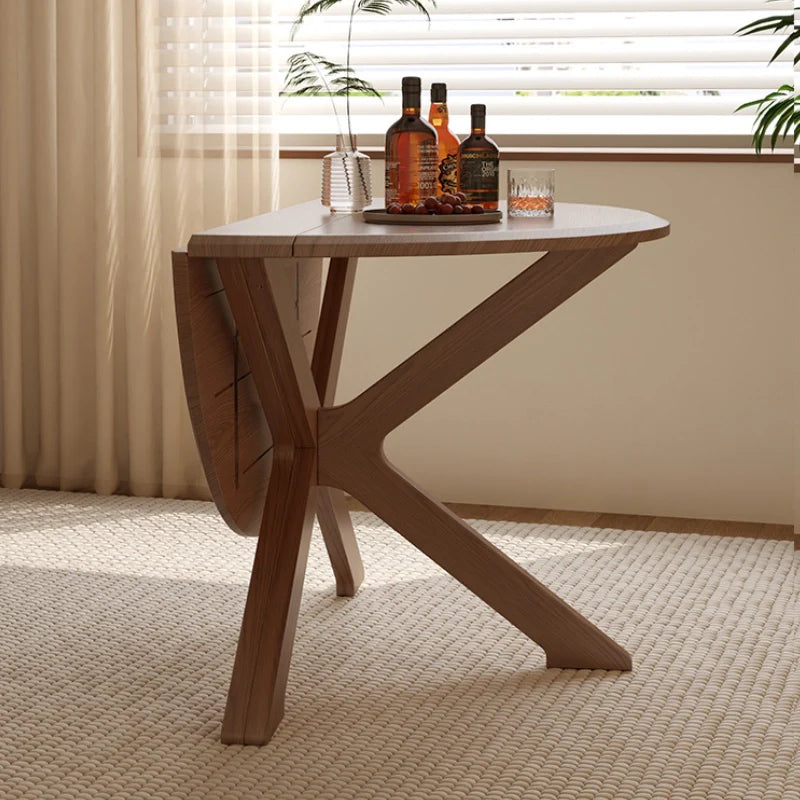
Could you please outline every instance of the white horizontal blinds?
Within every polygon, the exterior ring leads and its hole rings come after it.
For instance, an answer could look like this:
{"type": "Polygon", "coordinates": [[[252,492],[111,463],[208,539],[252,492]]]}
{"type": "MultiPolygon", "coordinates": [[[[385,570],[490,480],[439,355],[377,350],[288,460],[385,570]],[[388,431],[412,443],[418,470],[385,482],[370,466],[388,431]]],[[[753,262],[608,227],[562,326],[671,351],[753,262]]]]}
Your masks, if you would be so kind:
{"type": "MultiPolygon", "coordinates": [[[[486,102],[491,132],[524,133],[533,129],[550,133],[584,131],[591,125],[599,132],[749,133],[752,116],[732,114],[738,105],[780,85],[792,71],[789,53],[773,66],[766,66],[778,43],[772,35],[740,37],[734,31],[755,19],[791,7],[791,3],[767,3],[756,0],[700,0],[556,2],[545,0],[439,0],[430,25],[409,9],[384,18],[364,15],[356,19],[352,62],[381,92],[396,93],[403,74],[420,75],[425,86],[436,80],[446,82],[450,91],[450,108],[456,130],[463,133],[469,123],[466,116],[470,102],[486,102]]],[[[341,59],[348,3],[339,5],[340,15],[306,23],[297,35],[299,46],[341,59]]],[[[363,118],[358,128],[377,131],[396,114],[398,103],[391,94],[384,105],[371,98],[355,98],[352,107],[363,118]]],[[[294,117],[310,116],[309,125],[324,125],[321,99],[293,99],[285,108],[294,117]]]]}
{"type": "MultiPolygon", "coordinates": [[[[766,66],[779,41],[773,35],[736,36],[734,31],[755,19],[793,7],[790,1],[769,3],[756,0],[439,0],[430,23],[409,7],[399,6],[387,17],[359,14],[354,23],[352,64],[385,98],[353,97],[351,103],[358,133],[382,133],[398,115],[400,80],[405,75],[420,75],[426,88],[434,80],[448,83],[453,128],[463,134],[468,126],[469,103],[486,102],[493,133],[706,134],[749,134],[753,116],[732,113],[738,105],[792,80],[791,54],[787,53],[774,65],[766,66]]],[[[289,34],[300,0],[275,0],[275,5],[259,0],[160,0],[159,57],[162,120],[178,126],[223,125],[229,117],[258,128],[278,118],[281,131],[294,134],[333,133],[336,129],[328,97],[275,97],[276,70],[284,70],[290,54],[307,49],[343,64],[351,2],[346,0],[301,25],[293,42],[289,34]]]]}
{"type": "Polygon", "coordinates": [[[250,144],[246,139],[256,136],[267,137],[277,130],[277,121],[272,112],[277,104],[282,83],[281,66],[286,54],[281,47],[281,38],[286,26],[280,25],[278,1],[266,0],[150,0],[145,4],[152,17],[139,23],[155,25],[156,31],[154,60],[157,72],[157,121],[160,131],[172,134],[190,134],[195,133],[244,136],[243,144],[250,144]]]}

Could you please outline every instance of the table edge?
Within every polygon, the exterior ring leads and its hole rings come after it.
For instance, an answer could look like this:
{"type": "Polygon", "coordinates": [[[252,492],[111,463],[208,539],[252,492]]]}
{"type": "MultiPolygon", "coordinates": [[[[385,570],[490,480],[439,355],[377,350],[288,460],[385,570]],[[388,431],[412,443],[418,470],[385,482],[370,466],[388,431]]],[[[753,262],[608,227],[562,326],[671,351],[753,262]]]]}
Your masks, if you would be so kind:
{"type": "MultiPolygon", "coordinates": [[[[425,228],[426,241],[382,235],[377,229],[374,236],[353,235],[337,237],[340,241],[333,241],[324,230],[346,216],[333,215],[323,223],[294,234],[259,237],[236,234],[221,234],[199,233],[191,236],[187,248],[190,257],[237,258],[390,257],[440,255],[477,255],[593,249],[639,243],[661,239],[671,235],[670,222],[645,211],[640,214],[649,216],[653,224],[638,230],[557,237],[514,236],[510,231],[507,239],[474,239],[466,241],[453,236],[464,236],[464,228],[450,230],[431,228],[425,228]]],[[[616,208],[625,208],[598,204],[574,204],[616,208]]],[[[411,234],[410,226],[402,229],[411,234]]],[[[623,209],[635,212],[639,209],[623,209]]]]}

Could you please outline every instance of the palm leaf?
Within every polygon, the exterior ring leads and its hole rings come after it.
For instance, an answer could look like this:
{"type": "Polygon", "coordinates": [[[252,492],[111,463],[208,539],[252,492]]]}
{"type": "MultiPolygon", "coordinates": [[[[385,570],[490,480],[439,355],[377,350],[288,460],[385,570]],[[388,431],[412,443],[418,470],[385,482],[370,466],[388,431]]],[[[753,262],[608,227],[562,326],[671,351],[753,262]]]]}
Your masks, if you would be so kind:
{"type": "Polygon", "coordinates": [[[754,107],[758,108],[754,124],[753,137],[753,143],[756,153],[761,153],[765,139],[769,134],[771,150],[775,149],[780,138],[791,136],[794,142],[800,138],[800,93],[795,93],[794,87],[788,84],[784,84],[777,90],[758,100],[752,101],[741,105],[737,110],[754,107]]]}
{"type": "Polygon", "coordinates": [[[769,31],[772,32],[779,32],[785,29],[794,27],[794,19],[792,14],[786,15],[778,15],[762,18],[753,22],[746,24],[736,31],[736,35],[751,35],[769,31]]]}
{"type": "Polygon", "coordinates": [[[288,60],[289,66],[281,95],[288,96],[346,96],[352,93],[362,93],[379,97],[380,93],[368,82],[356,76],[354,70],[331,61],[317,54],[309,52],[302,52],[291,55],[288,60]]]}
{"type": "MultiPolygon", "coordinates": [[[[360,12],[381,15],[388,15],[396,6],[408,6],[414,8],[422,14],[430,21],[430,10],[436,7],[436,0],[355,0],[352,10],[354,15],[360,12]]],[[[300,9],[292,27],[291,35],[293,39],[300,25],[310,16],[321,13],[344,1],[342,0],[307,0],[300,9]]]]}
{"type": "Polygon", "coordinates": [[[430,22],[430,11],[436,7],[436,0],[358,0],[356,7],[357,11],[382,15],[386,15],[390,13],[395,6],[406,6],[411,7],[426,17],[430,22]]]}
{"type": "MultiPolygon", "coordinates": [[[[789,46],[796,42],[800,42],[800,27],[796,27],[790,35],[786,37],[779,47],[777,49],[770,60],[770,64],[774,62],[789,46]]],[[[800,48],[794,57],[793,62],[796,66],[800,61],[800,48]]]]}
{"type": "Polygon", "coordinates": [[[298,28],[307,17],[323,12],[332,7],[344,1],[342,0],[306,0],[299,10],[298,15],[293,23],[290,36],[293,39],[298,28]]]}

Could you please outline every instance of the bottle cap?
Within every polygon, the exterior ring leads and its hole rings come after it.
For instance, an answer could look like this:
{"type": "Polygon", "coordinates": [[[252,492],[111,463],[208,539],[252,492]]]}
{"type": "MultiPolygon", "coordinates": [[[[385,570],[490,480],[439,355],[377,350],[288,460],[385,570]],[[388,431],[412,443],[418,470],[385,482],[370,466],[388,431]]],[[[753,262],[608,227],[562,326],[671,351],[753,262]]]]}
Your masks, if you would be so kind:
{"type": "Polygon", "coordinates": [[[403,108],[420,108],[421,102],[421,79],[418,77],[404,77],[402,80],[402,86],[403,108]]]}
{"type": "Polygon", "coordinates": [[[447,103],[447,91],[445,83],[433,83],[431,86],[431,103],[447,103]]]}
{"type": "Polygon", "coordinates": [[[472,125],[475,128],[483,128],[485,124],[486,110],[486,106],[483,104],[474,104],[470,106],[472,125]]]}

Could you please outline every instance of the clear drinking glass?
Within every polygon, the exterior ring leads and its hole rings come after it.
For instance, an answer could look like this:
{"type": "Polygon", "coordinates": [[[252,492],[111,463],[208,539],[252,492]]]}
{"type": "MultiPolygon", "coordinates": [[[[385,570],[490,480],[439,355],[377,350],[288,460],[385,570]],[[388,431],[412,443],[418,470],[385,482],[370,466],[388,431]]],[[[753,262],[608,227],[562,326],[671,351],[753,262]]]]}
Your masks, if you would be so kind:
{"type": "Polygon", "coordinates": [[[508,216],[513,217],[543,217],[552,216],[554,207],[555,177],[555,169],[539,169],[535,170],[519,169],[507,170],[507,186],[508,216]]]}

